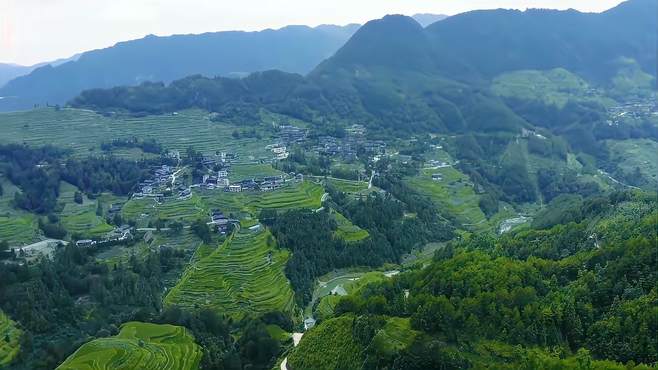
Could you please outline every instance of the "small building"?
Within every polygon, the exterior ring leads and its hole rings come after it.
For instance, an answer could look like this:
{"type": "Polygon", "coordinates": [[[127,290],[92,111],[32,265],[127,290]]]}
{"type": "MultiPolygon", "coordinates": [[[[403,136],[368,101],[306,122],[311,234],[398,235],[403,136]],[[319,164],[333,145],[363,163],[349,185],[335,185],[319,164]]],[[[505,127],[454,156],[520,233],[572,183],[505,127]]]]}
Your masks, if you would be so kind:
{"type": "Polygon", "coordinates": [[[228,189],[229,192],[241,192],[242,190],[242,186],[238,184],[233,184],[235,185],[229,185],[227,189],[228,189]]]}
{"type": "Polygon", "coordinates": [[[80,240],[76,241],[76,247],[90,247],[94,245],[96,243],[92,240],[87,239],[83,240],[80,240]]]}
{"type": "Polygon", "coordinates": [[[316,322],[316,321],[314,318],[310,317],[304,320],[304,326],[305,330],[308,330],[315,326],[316,322]]]}
{"type": "Polygon", "coordinates": [[[143,238],[144,242],[147,244],[149,244],[153,242],[154,238],[152,231],[151,232],[150,230],[146,232],[143,238]]]}
{"type": "Polygon", "coordinates": [[[435,181],[442,181],[443,179],[443,178],[442,174],[438,173],[434,173],[436,174],[432,174],[432,180],[435,181]]]}

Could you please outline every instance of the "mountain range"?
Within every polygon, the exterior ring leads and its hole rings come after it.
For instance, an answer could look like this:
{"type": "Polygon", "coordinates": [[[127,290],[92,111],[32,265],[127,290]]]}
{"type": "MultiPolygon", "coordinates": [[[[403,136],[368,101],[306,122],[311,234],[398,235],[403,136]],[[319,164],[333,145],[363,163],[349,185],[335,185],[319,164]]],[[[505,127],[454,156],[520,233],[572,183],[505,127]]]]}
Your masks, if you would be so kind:
{"type": "Polygon", "coordinates": [[[157,113],[195,106],[218,112],[233,111],[237,106],[261,106],[306,120],[348,119],[391,130],[456,132],[517,131],[527,123],[490,91],[489,84],[493,78],[503,73],[518,70],[564,68],[598,85],[605,86],[619,72],[621,60],[633,60],[645,73],[655,76],[656,54],[655,14],[656,2],[651,0],[631,0],[603,13],[581,13],[576,11],[530,10],[524,12],[513,10],[475,11],[454,16],[424,28],[411,17],[392,15],[365,24],[331,57],[322,62],[305,77],[279,72],[260,73],[238,81],[224,78],[190,77],[167,86],[150,84],[139,87],[87,91],[72,103],[77,106],[106,110],[118,108],[136,112],[157,113]]]}
{"type": "Polygon", "coordinates": [[[112,47],[86,52],[76,60],[54,66],[50,64],[35,69],[29,74],[12,80],[0,89],[0,96],[9,97],[0,101],[0,111],[31,108],[35,104],[62,104],[88,88],[106,88],[121,85],[135,85],[145,81],[170,81],[194,74],[210,76],[243,76],[256,71],[272,69],[298,73],[307,73],[321,61],[329,57],[349,39],[359,26],[355,24],[345,26],[323,25],[313,28],[305,26],[290,26],[275,30],[270,29],[257,32],[232,31],[208,33],[196,35],[177,35],[165,37],[149,36],[142,39],[118,43],[112,47]]]}

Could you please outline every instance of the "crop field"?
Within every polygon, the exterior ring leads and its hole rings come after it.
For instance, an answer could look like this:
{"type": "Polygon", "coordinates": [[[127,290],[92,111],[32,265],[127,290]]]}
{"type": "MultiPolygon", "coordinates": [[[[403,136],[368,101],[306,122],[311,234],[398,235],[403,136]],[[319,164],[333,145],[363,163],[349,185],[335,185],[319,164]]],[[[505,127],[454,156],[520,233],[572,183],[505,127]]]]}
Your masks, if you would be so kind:
{"type": "Polygon", "coordinates": [[[256,233],[245,231],[236,233],[208,256],[191,265],[178,283],[165,298],[165,304],[187,307],[200,307],[213,309],[220,313],[238,317],[245,315],[263,313],[270,311],[292,312],[294,308],[294,296],[289,282],[284,274],[284,268],[289,256],[289,251],[277,249],[274,239],[269,232],[264,230],[256,233]]]}
{"type": "Polygon", "coordinates": [[[204,219],[209,217],[209,212],[213,209],[220,209],[226,214],[233,213],[237,214],[242,213],[255,216],[263,209],[283,210],[301,208],[316,209],[321,206],[321,198],[325,190],[319,185],[308,182],[289,184],[278,190],[267,192],[259,192],[253,191],[237,193],[225,192],[221,190],[193,190],[194,195],[189,199],[182,200],[176,199],[168,199],[164,202],[159,204],[150,198],[134,198],[127,202],[122,209],[123,218],[137,220],[139,225],[143,225],[146,221],[160,218],[168,220],[176,220],[190,222],[200,218],[204,219]]]}
{"type": "Polygon", "coordinates": [[[418,176],[407,179],[409,185],[430,198],[437,206],[441,212],[447,212],[454,215],[458,221],[467,229],[481,230],[483,228],[487,227],[487,218],[479,207],[479,196],[475,193],[474,189],[467,176],[451,167],[437,169],[423,169],[418,176]],[[442,174],[442,181],[436,181],[432,179],[432,174],[442,174]]]}
{"type": "Polygon", "coordinates": [[[284,173],[274,168],[269,164],[241,164],[243,165],[233,166],[229,172],[229,180],[232,182],[236,182],[241,181],[247,179],[260,178],[268,176],[276,176],[281,175],[284,173]]]}
{"type": "MultiPolygon", "coordinates": [[[[72,185],[62,181],[60,187],[60,194],[58,202],[64,203],[64,207],[60,215],[60,218],[63,225],[70,234],[80,234],[86,237],[100,237],[113,230],[113,227],[106,222],[104,218],[96,215],[97,200],[90,200],[85,196],[83,196],[83,204],[78,204],[74,202],[74,194],[77,189],[72,185]]],[[[106,207],[109,208],[109,203],[106,207]]]]}
{"type": "Polygon", "coordinates": [[[10,243],[10,247],[25,245],[39,240],[39,230],[36,216],[24,211],[15,209],[12,204],[14,197],[14,193],[20,190],[11,183],[0,177],[0,183],[3,189],[3,194],[0,198],[0,241],[4,240],[10,243]]]}
{"type": "MultiPolygon", "coordinates": [[[[26,143],[33,146],[39,146],[48,144],[60,147],[73,149],[78,156],[101,153],[100,144],[115,139],[126,139],[136,137],[141,140],[153,138],[163,145],[165,149],[179,150],[182,154],[190,146],[203,153],[210,154],[219,151],[238,153],[240,161],[247,162],[263,158],[272,158],[271,153],[265,147],[271,143],[268,132],[261,133],[262,139],[252,138],[233,138],[232,133],[242,127],[223,123],[209,121],[208,113],[200,110],[181,111],[176,115],[156,115],[137,118],[126,117],[118,118],[109,118],[87,110],[63,109],[59,111],[49,108],[0,114],[0,143],[26,143]]],[[[122,156],[136,155],[142,158],[143,152],[130,150],[121,152],[122,156]]]]}
{"type": "Polygon", "coordinates": [[[18,354],[20,350],[20,338],[22,333],[20,329],[17,328],[15,323],[6,316],[4,312],[0,311],[0,368],[12,362],[12,361],[18,354]]]}
{"type": "Polygon", "coordinates": [[[157,370],[198,370],[202,354],[201,348],[194,342],[194,338],[182,327],[170,325],[161,325],[137,322],[128,322],[123,325],[119,334],[113,337],[96,339],[83,345],[59,366],[57,370],[126,370],[130,369],[157,370]]]}
{"type": "Polygon", "coordinates": [[[333,212],[333,216],[337,223],[338,227],[335,233],[336,236],[348,242],[356,242],[367,238],[369,236],[369,232],[353,224],[346,218],[341,214],[337,212],[333,212]]]}
{"type": "Polygon", "coordinates": [[[327,178],[327,183],[333,186],[338,190],[350,194],[357,194],[362,193],[368,190],[368,181],[361,181],[349,180],[334,178],[327,178]]]}
{"type": "Polygon", "coordinates": [[[288,185],[275,191],[267,192],[252,192],[232,193],[217,191],[203,193],[201,196],[208,209],[218,208],[225,212],[243,212],[255,215],[263,209],[283,210],[301,208],[316,209],[321,207],[321,199],[324,192],[322,186],[309,182],[288,185]]]}

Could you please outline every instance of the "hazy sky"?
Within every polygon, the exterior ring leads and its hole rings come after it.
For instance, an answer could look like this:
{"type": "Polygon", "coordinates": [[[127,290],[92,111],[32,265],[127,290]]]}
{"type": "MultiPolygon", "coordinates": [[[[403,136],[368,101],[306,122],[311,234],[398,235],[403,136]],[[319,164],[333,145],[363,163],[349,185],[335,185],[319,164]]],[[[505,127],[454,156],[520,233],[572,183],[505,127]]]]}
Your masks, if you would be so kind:
{"type": "Polygon", "coordinates": [[[316,25],[326,23],[339,24],[360,23],[394,13],[411,15],[417,13],[439,13],[453,15],[467,10],[491,8],[553,8],[560,9],[573,8],[583,11],[601,11],[617,5],[622,0],[229,0],[0,0],[0,61],[27,65],[70,56],[78,52],[110,46],[119,41],[139,38],[149,34],[163,35],[228,30],[259,30],[267,28],[277,28],[291,24],[316,25]]]}

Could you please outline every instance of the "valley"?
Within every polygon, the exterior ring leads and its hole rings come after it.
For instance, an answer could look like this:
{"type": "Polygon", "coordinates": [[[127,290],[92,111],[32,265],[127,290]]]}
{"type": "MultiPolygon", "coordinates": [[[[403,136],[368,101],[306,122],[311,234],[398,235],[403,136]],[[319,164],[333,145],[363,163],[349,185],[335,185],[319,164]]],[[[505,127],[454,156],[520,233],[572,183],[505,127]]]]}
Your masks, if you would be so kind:
{"type": "MultiPolygon", "coordinates": [[[[656,36],[645,30],[657,21],[649,13],[656,0],[630,0],[602,13],[548,10],[484,10],[455,15],[422,26],[410,16],[389,15],[360,26],[293,28],[248,34],[257,38],[302,33],[325,40],[299,62],[269,60],[278,69],[252,67],[242,75],[188,73],[188,69],[211,67],[185,55],[190,66],[174,71],[163,69],[162,82],[117,83],[68,86],[55,105],[32,105],[32,109],[0,113],[0,367],[10,369],[141,369],[230,370],[540,368],[645,370],[657,367],[656,249],[658,216],[658,112],[654,56],[646,51],[656,36]]],[[[40,72],[60,78],[82,74],[119,47],[84,54],[77,63],[40,72]]],[[[196,36],[150,37],[123,45],[137,55],[140,43],[196,40],[196,36]]],[[[41,76],[34,73],[4,88],[10,90],[41,76]]],[[[133,59],[125,68],[139,74],[143,67],[133,59]]],[[[228,37],[214,32],[207,39],[228,37]]]]}

